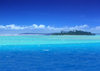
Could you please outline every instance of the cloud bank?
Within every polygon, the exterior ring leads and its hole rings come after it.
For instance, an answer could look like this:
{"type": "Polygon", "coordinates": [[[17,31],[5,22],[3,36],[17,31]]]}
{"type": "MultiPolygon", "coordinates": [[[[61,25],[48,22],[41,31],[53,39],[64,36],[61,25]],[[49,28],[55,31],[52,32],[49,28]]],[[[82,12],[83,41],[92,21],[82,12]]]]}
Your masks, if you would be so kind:
{"type": "Polygon", "coordinates": [[[85,24],[83,25],[70,26],[64,27],[57,27],[49,26],[48,24],[48,26],[41,24],[40,25],[34,24],[27,26],[23,25],[25,26],[16,25],[14,24],[11,24],[7,25],[0,25],[0,30],[3,30],[1,32],[5,31],[3,32],[7,31],[5,32],[9,31],[10,32],[22,33],[27,32],[32,33],[30,32],[35,33],[47,33],[56,32],[60,32],[62,30],[68,31],[71,30],[81,30],[88,31],[92,32],[99,33],[100,29],[100,26],[92,27],[89,26],[85,24]]]}

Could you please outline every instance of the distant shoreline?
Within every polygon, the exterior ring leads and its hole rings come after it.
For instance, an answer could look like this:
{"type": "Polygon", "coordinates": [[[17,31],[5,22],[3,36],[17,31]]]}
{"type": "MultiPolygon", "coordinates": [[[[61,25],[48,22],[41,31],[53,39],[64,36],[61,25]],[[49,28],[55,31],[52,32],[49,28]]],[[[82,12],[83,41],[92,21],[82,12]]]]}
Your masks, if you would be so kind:
{"type": "MultiPolygon", "coordinates": [[[[24,36],[25,35],[25,36],[28,36],[28,35],[47,35],[47,34],[0,34],[0,36],[24,36]]],[[[59,36],[93,36],[93,35],[59,35],[59,36]]],[[[100,35],[100,34],[96,34],[96,35],[100,35]]],[[[94,36],[96,36],[94,35],[94,36]]],[[[50,35],[50,34],[49,34],[50,35]]],[[[57,35],[58,36],[58,35],[57,35]]]]}

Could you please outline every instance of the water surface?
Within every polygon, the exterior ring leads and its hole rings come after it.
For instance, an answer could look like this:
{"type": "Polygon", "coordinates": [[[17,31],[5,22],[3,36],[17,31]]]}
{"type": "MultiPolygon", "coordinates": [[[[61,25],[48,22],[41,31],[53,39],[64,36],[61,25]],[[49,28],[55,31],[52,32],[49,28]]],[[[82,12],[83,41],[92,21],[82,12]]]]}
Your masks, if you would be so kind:
{"type": "Polygon", "coordinates": [[[36,36],[31,35],[29,36],[0,36],[0,71],[99,71],[100,69],[100,36],[42,36],[44,35],[38,36],[40,35],[36,36]]]}

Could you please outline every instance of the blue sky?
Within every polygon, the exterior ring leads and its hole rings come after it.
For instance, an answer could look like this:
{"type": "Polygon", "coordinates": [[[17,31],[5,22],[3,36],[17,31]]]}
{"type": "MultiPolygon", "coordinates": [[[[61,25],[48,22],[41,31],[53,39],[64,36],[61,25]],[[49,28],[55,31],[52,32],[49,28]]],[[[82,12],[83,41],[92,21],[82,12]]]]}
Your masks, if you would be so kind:
{"type": "Polygon", "coordinates": [[[77,29],[88,30],[94,32],[99,32],[100,28],[100,0],[0,0],[0,24],[1,28],[0,29],[1,33],[6,33],[6,31],[10,31],[11,33],[16,31],[16,33],[20,33],[17,31],[25,32],[23,31],[30,32],[37,32],[36,25],[38,26],[38,31],[39,32],[52,32],[51,28],[56,29],[55,32],[57,31],[64,30],[69,30],[73,28],[77,29]],[[50,30],[46,31],[48,28],[49,25],[49,29],[50,30]],[[30,29],[30,25],[32,28],[34,29],[30,29]],[[39,26],[41,26],[42,24],[42,28],[39,27],[39,26]],[[42,29],[44,31],[39,31],[42,29]],[[44,26],[45,29],[43,29],[43,26],[44,26]],[[27,29],[25,28],[26,26],[27,28],[27,29]],[[34,26],[35,24],[35,28],[34,26]],[[84,26],[85,24],[85,28],[84,26]],[[80,27],[81,25],[81,29],[80,27]],[[28,30],[30,31],[27,31],[28,30]]]}

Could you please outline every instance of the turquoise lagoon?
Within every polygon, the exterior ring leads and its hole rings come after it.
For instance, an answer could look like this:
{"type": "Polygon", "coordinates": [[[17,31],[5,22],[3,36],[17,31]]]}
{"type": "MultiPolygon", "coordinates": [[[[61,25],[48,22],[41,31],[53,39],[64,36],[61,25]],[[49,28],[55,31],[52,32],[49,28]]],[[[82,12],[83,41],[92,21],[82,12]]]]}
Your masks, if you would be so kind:
{"type": "Polygon", "coordinates": [[[0,36],[0,71],[99,71],[100,69],[100,37],[99,35],[93,36],[61,36],[43,35],[22,35],[24,36],[18,35],[20,36],[0,36]]]}

